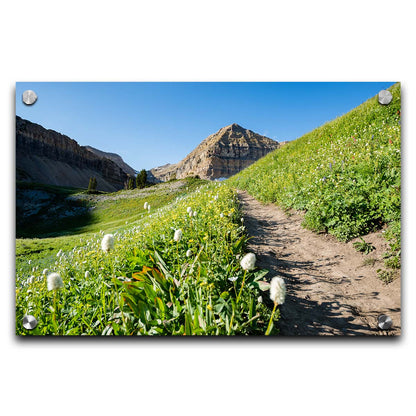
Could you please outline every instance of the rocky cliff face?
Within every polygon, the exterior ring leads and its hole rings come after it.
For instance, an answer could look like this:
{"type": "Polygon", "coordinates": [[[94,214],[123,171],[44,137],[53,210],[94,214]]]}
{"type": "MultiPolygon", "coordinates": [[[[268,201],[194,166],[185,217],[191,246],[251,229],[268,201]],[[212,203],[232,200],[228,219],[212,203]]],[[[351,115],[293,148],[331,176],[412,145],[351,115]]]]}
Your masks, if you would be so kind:
{"type": "Polygon", "coordinates": [[[90,146],[83,147],[98,156],[102,158],[106,158],[111,160],[119,166],[124,172],[133,177],[137,175],[136,171],[126,163],[124,161],[121,157],[120,155],[113,153],[105,152],[90,146]]]}
{"type": "Polygon", "coordinates": [[[128,175],[118,164],[108,158],[99,156],[81,146],[74,140],[53,130],[48,130],[39,125],[16,116],[16,162],[17,180],[21,180],[63,186],[87,188],[90,177],[95,176],[97,180],[97,189],[104,191],[115,191],[123,188],[128,175]]]}
{"type": "Polygon", "coordinates": [[[279,143],[271,139],[248,130],[236,124],[232,124],[221,129],[216,133],[208,137],[184,159],[179,163],[172,165],[168,165],[153,169],[149,172],[158,180],[164,181],[174,178],[181,179],[187,176],[192,176],[197,175],[204,179],[210,179],[227,178],[239,172],[267,154],[279,147],[279,143]]]}

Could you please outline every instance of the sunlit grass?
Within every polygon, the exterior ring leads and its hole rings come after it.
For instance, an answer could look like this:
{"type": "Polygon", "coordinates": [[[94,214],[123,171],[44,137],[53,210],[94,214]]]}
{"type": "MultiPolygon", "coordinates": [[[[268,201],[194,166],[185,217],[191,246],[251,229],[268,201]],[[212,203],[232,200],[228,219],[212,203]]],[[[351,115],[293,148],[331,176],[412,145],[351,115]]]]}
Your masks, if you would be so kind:
{"type": "MultiPolygon", "coordinates": [[[[25,246],[20,242],[21,254],[17,269],[16,309],[16,329],[18,334],[60,335],[209,335],[264,334],[270,317],[271,309],[258,300],[260,292],[259,282],[268,271],[256,270],[244,271],[238,259],[244,255],[246,236],[235,193],[226,186],[216,183],[200,186],[197,190],[178,196],[171,202],[159,207],[156,198],[151,202],[152,210],[145,213],[143,201],[136,201],[138,216],[136,220],[115,231],[104,227],[100,232],[84,234],[80,237],[59,237],[59,244],[53,245],[53,239],[46,241],[33,240],[31,244],[25,246]],[[48,293],[42,269],[48,266],[48,272],[57,272],[63,277],[64,288],[48,293]],[[40,324],[30,333],[23,329],[21,322],[25,314],[34,315],[40,324]],[[106,252],[101,249],[102,237],[110,231],[114,236],[114,248],[106,252]],[[37,243],[42,251],[48,250],[50,255],[39,258],[24,255],[37,243]],[[175,237],[176,230],[181,230],[181,237],[175,237]]],[[[275,313],[273,321],[279,320],[279,313],[275,313]]]]}

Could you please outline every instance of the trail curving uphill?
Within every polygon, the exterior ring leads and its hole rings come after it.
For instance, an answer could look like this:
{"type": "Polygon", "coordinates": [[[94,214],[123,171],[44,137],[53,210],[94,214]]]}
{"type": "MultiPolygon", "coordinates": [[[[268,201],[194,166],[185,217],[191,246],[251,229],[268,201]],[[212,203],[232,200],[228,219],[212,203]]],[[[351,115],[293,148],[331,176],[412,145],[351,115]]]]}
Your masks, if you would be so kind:
{"type": "Polygon", "coordinates": [[[251,238],[249,242],[249,250],[255,253],[258,259],[257,266],[270,270],[267,278],[279,275],[285,279],[287,288],[286,302],[281,307],[280,334],[288,336],[341,335],[401,335],[400,298],[400,277],[388,284],[383,283],[377,276],[377,269],[383,268],[382,253],[387,249],[387,244],[380,232],[370,234],[364,238],[376,247],[375,251],[367,255],[356,252],[351,242],[343,243],[336,240],[333,236],[314,233],[301,227],[302,217],[296,214],[288,214],[272,204],[263,205],[245,192],[238,191],[239,198],[244,216],[244,223],[251,238]],[[380,330],[377,325],[377,317],[382,314],[388,314],[393,319],[393,326],[387,331],[380,330]],[[363,264],[368,257],[374,259],[374,265],[363,264]]]}

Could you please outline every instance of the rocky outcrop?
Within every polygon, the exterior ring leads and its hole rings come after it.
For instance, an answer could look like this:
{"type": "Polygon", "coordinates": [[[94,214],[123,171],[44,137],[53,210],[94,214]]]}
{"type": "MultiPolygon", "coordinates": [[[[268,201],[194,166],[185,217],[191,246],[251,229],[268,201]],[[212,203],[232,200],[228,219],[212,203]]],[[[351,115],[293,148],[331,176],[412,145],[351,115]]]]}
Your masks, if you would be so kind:
{"type": "Polygon", "coordinates": [[[131,167],[126,163],[124,161],[121,157],[120,155],[114,153],[106,152],[102,151],[91,146],[85,146],[83,147],[98,156],[102,158],[106,158],[111,160],[119,166],[124,172],[133,177],[137,176],[137,172],[131,167]]]}
{"type": "Polygon", "coordinates": [[[279,143],[271,139],[244,128],[236,124],[232,124],[221,129],[201,142],[198,146],[179,163],[155,168],[150,171],[153,176],[159,180],[165,181],[174,178],[181,179],[187,176],[198,176],[203,179],[217,179],[230,177],[247,167],[270,152],[278,148],[279,143]]]}
{"type": "Polygon", "coordinates": [[[102,157],[81,146],[74,140],[69,137],[16,116],[16,168],[17,180],[29,181],[54,185],[84,188],[88,187],[90,177],[94,176],[97,180],[97,189],[110,192],[122,189],[129,175],[118,164],[106,157],[102,157]]]}

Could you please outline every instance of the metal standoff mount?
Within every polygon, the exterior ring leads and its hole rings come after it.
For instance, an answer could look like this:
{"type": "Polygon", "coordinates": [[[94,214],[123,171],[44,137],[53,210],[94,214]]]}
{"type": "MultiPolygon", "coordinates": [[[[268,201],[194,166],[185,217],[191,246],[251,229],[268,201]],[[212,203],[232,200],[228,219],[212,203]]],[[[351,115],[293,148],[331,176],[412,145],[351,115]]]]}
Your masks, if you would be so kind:
{"type": "Polygon", "coordinates": [[[30,90],[27,90],[23,92],[22,99],[24,104],[29,105],[33,105],[37,100],[37,95],[34,91],[30,90]]]}
{"type": "Polygon", "coordinates": [[[392,319],[387,315],[383,315],[385,314],[378,316],[378,327],[383,330],[387,330],[391,328],[392,324],[392,319]]]}
{"type": "Polygon", "coordinates": [[[387,105],[391,102],[393,97],[390,91],[385,90],[381,90],[378,95],[378,99],[379,103],[383,105],[387,105]]]}
{"type": "Polygon", "coordinates": [[[25,315],[23,318],[23,325],[25,329],[30,330],[36,328],[38,322],[37,321],[35,317],[31,315],[25,315]]]}

